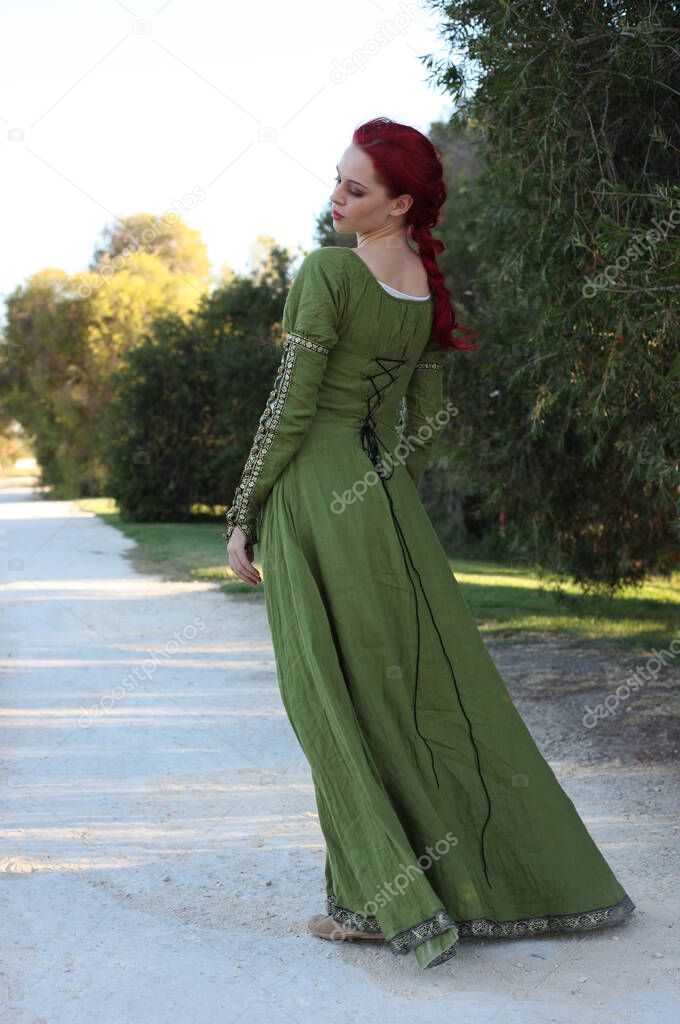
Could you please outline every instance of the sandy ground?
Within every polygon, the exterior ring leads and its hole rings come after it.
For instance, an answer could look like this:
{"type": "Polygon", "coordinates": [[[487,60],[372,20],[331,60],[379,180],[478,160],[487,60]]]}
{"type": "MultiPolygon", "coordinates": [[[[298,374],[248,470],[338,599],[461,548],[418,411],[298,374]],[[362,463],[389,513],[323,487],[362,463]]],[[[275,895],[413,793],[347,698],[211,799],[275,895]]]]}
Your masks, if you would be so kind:
{"type": "Polygon", "coordinates": [[[45,501],[26,483],[5,480],[0,487],[2,756],[0,780],[3,810],[0,886],[3,962],[0,972],[0,1019],[6,1024],[213,1024],[388,1020],[392,1022],[645,1024],[679,1018],[678,745],[671,698],[679,676],[672,665],[590,730],[583,725],[584,704],[601,702],[630,672],[632,664],[613,648],[538,637],[488,645],[533,736],[638,908],[629,923],[599,932],[534,939],[463,942],[455,959],[426,972],[411,955],[397,958],[388,948],[329,943],[306,934],[307,917],[324,910],[323,847],[309,771],[281,704],[262,599],[225,597],[211,584],[170,582],[134,571],[128,556],[133,542],[71,503],[45,501]]]}

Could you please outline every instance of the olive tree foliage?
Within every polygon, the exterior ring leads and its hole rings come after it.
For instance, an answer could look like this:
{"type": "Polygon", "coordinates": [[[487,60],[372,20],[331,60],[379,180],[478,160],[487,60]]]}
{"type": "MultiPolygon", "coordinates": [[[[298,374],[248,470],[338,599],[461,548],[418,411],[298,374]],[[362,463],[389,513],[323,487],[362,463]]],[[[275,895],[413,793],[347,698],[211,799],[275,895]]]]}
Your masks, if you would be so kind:
{"type": "Polygon", "coordinates": [[[478,349],[451,357],[446,383],[459,412],[445,442],[468,486],[481,494],[480,513],[505,518],[508,548],[542,566],[568,574],[586,588],[612,590],[670,569],[677,559],[680,339],[680,7],[677,3],[537,2],[533,0],[433,0],[452,58],[423,57],[434,81],[454,99],[456,108],[445,133],[473,139],[482,169],[450,190],[447,217],[439,233],[449,247],[441,262],[459,302],[459,319],[476,330],[478,349]]]}

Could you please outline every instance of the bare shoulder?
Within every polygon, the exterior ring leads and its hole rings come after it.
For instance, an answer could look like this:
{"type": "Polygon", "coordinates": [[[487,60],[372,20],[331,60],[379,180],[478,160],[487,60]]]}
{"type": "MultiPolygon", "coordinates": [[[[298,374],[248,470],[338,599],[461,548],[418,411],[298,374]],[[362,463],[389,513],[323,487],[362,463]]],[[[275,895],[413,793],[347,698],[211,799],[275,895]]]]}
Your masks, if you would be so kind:
{"type": "Polygon", "coordinates": [[[427,271],[423,263],[421,258],[417,253],[411,252],[406,267],[403,291],[412,294],[422,295],[427,294],[430,290],[430,285],[427,271]]]}
{"type": "Polygon", "coordinates": [[[419,295],[426,295],[430,289],[428,275],[420,255],[409,246],[405,248],[370,251],[366,248],[355,248],[350,250],[364,261],[376,278],[389,285],[408,294],[419,295]]]}

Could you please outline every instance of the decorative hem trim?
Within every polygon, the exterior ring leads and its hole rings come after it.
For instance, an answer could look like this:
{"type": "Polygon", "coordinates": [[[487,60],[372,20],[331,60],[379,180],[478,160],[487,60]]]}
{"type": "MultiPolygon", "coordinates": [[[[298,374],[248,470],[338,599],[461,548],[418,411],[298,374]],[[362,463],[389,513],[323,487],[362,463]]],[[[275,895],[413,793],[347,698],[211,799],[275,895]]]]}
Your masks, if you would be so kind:
{"type": "Polygon", "coordinates": [[[482,918],[456,923],[461,937],[474,938],[512,938],[546,933],[591,930],[600,927],[615,924],[625,919],[635,909],[635,905],[627,894],[618,902],[610,906],[569,914],[538,916],[508,921],[498,921],[482,918]]]}
{"type": "Polygon", "coordinates": [[[381,932],[381,927],[376,917],[372,916],[364,917],[358,913],[337,905],[334,893],[331,890],[326,899],[326,906],[327,912],[336,922],[353,929],[369,932],[381,932]]]}
{"type": "Polygon", "coordinates": [[[416,363],[415,369],[427,369],[442,370],[442,364],[435,361],[429,361],[421,360],[416,363]]]}
{"type": "MultiPolygon", "coordinates": [[[[437,936],[451,928],[457,928],[456,923],[444,908],[439,908],[433,916],[418,924],[409,928],[387,941],[390,947],[396,954],[406,954],[424,942],[437,936]]],[[[456,954],[457,938],[455,939],[453,948],[445,951],[446,959],[456,954]]],[[[436,962],[440,962],[441,953],[436,962]]]]}
{"type": "Polygon", "coordinates": [[[446,949],[433,960],[426,965],[426,970],[437,966],[451,959],[457,955],[458,939],[452,946],[446,949]]]}
{"type": "MultiPolygon", "coordinates": [[[[438,935],[452,927],[456,927],[456,923],[442,906],[434,915],[417,925],[411,927],[386,941],[395,954],[406,954],[422,943],[438,935]]],[[[337,905],[333,892],[331,891],[326,900],[327,912],[337,922],[347,927],[372,933],[381,932],[381,927],[376,917],[372,916],[364,917],[358,913],[337,905]]],[[[456,952],[444,951],[447,959],[456,952]]],[[[441,962],[440,957],[445,955],[441,953],[436,962],[441,962]]]]}
{"type": "MultiPolygon", "coordinates": [[[[405,954],[424,942],[455,926],[460,938],[517,938],[549,933],[588,930],[619,923],[629,916],[636,906],[627,894],[619,902],[610,906],[591,910],[568,914],[537,916],[505,921],[484,918],[456,921],[443,907],[437,910],[433,916],[409,928],[388,940],[388,945],[396,954],[405,954]]],[[[327,912],[337,922],[353,929],[379,933],[381,926],[375,916],[364,917],[358,913],[337,905],[332,889],[326,899],[327,912]]],[[[444,951],[427,966],[432,968],[456,955],[457,940],[452,947],[444,951]]]]}

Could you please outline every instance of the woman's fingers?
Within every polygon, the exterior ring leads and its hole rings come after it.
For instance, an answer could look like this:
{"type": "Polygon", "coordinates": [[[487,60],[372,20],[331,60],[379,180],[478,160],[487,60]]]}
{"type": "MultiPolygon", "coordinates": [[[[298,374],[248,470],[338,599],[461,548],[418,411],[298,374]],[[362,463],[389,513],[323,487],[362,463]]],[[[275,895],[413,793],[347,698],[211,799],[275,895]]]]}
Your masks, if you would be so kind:
{"type": "Polygon", "coordinates": [[[233,556],[233,563],[231,567],[241,579],[247,583],[258,584],[261,578],[259,573],[244,556],[243,552],[237,551],[233,556]]]}
{"type": "Polygon", "coordinates": [[[244,581],[255,585],[259,580],[254,570],[243,559],[236,551],[230,554],[229,564],[232,570],[238,577],[244,581]]]}
{"type": "Polygon", "coordinates": [[[228,547],[230,568],[239,578],[254,585],[262,581],[260,575],[251,563],[248,553],[248,546],[245,535],[237,526],[233,532],[228,547]],[[235,534],[238,529],[238,535],[235,534]]]}
{"type": "Polygon", "coordinates": [[[258,583],[258,576],[253,568],[245,558],[243,553],[237,549],[230,554],[230,564],[232,569],[238,577],[247,582],[254,584],[258,583]]]}

